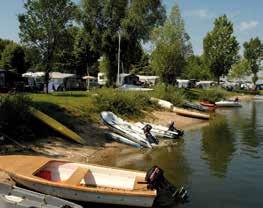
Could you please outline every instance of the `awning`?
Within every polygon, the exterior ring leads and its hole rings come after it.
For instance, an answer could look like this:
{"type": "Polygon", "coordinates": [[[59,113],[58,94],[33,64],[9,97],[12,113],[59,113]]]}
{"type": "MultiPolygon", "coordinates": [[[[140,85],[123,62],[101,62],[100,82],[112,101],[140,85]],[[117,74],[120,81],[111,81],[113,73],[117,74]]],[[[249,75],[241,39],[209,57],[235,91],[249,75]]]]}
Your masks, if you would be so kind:
{"type": "Polygon", "coordinates": [[[95,80],[97,78],[93,76],[88,76],[90,75],[82,77],[82,79],[89,80],[95,80]]]}

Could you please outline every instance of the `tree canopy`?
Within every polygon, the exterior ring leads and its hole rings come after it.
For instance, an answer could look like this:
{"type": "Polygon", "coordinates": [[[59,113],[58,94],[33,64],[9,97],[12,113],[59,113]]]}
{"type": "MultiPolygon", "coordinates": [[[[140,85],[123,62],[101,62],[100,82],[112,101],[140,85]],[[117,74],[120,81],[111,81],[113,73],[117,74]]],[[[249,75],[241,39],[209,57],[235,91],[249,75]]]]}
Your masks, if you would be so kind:
{"type": "Polygon", "coordinates": [[[226,14],[215,19],[214,23],[214,27],[212,31],[208,33],[204,39],[203,44],[205,62],[206,62],[212,73],[217,79],[219,84],[220,76],[227,75],[232,65],[238,61],[238,55],[239,45],[236,38],[233,34],[233,25],[228,19],[226,14]]]}
{"type": "Polygon", "coordinates": [[[257,37],[255,38],[251,38],[250,41],[244,43],[244,57],[247,59],[251,69],[251,71],[253,74],[253,78],[252,80],[254,84],[255,84],[258,79],[257,74],[257,73],[260,69],[261,63],[262,65],[263,55],[263,44],[259,38],[257,37]]]}
{"type": "Polygon", "coordinates": [[[37,48],[41,56],[41,60],[46,72],[45,80],[47,86],[48,82],[48,75],[52,68],[52,63],[54,56],[55,50],[56,50],[60,40],[63,40],[63,36],[67,28],[71,27],[74,19],[74,13],[76,10],[76,6],[69,0],[29,0],[24,3],[25,13],[19,15],[18,17],[20,25],[20,37],[23,43],[33,47],[37,48]]]}
{"type": "Polygon", "coordinates": [[[144,0],[146,1],[136,0],[131,1],[123,0],[100,0],[96,1],[90,0],[82,0],[82,22],[89,39],[91,50],[99,52],[102,55],[106,56],[110,64],[108,74],[108,81],[112,84],[116,81],[117,69],[118,38],[118,30],[121,34],[121,53],[123,54],[120,58],[130,65],[139,60],[136,53],[141,49],[141,40],[147,40],[152,29],[163,22],[165,18],[165,10],[160,0],[144,0]]]}
{"type": "Polygon", "coordinates": [[[180,11],[178,5],[176,5],[172,8],[171,13],[165,22],[163,26],[160,26],[154,29],[152,33],[152,42],[154,45],[154,50],[151,57],[151,66],[156,73],[156,74],[160,76],[162,80],[167,84],[176,84],[176,78],[183,72],[187,58],[193,54],[191,44],[189,40],[190,39],[184,29],[184,22],[180,14],[180,11]]]}
{"type": "Polygon", "coordinates": [[[2,53],[1,60],[3,68],[8,69],[15,69],[17,72],[18,73],[22,74],[23,73],[26,71],[25,66],[25,54],[23,48],[17,44],[12,42],[7,45],[2,53]]]}

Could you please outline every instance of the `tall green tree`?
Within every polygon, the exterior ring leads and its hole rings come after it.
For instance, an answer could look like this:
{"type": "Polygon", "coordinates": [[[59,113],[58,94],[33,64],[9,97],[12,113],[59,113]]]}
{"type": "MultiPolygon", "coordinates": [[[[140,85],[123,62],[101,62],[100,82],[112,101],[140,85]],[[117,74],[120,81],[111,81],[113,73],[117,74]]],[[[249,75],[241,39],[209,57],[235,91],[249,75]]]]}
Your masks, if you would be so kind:
{"type": "Polygon", "coordinates": [[[251,68],[249,63],[247,59],[243,58],[245,59],[242,59],[235,64],[233,64],[229,72],[229,74],[228,74],[230,78],[238,79],[242,79],[242,78],[251,74],[251,68]]]}
{"type": "Polygon", "coordinates": [[[17,73],[23,74],[26,70],[25,65],[25,55],[24,50],[22,47],[15,43],[11,42],[11,43],[7,45],[2,53],[2,55],[1,59],[3,68],[7,69],[15,69],[17,73]]]}
{"type": "Polygon", "coordinates": [[[239,45],[236,38],[233,34],[233,25],[228,19],[226,14],[215,19],[214,23],[214,27],[212,31],[208,33],[204,39],[203,43],[204,55],[205,60],[212,73],[217,79],[218,84],[222,75],[227,75],[232,65],[237,62],[238,58],[239,45]]]}
{"type": "Polygon", "coordinates": [[[183,56],[180,48],[180,44],[178,41],[174,41],[169,44],[165,43],[157,45],[155,50],[152,52],[151,59],[151,66],[156,73],[165,84],[175,85],[176,83],[176,79],[182,72],[185,66],[185,60],[183,56]]]}
{"type": "MultiPolygon", "coordinates": [[[[83,9],[82,12],[82,22],[89,37],[91,50],[99,52],[101,55],[105,55],[109,61],[110,65],[108,73],[108,81],[111,85],[116,81],[117,69],[118,38],[118,31],[121,32],[121,54],[129,54],[128,51],[134,54],[137,50],[141,40],[147,40],[152,29],[157,25],[164,21],[165,15],[165,10],[161,3],[161,0],[144,0],[146,1],[136,0],[131,1],[123,0],[82,0],[83,9]]],[[[125,56],[127,63],[127,57],[125,56]]]]}
{"type": "Polygon", "coordinates": [[[1,55],[5,48],[8,44],[12,43],[14,42],[10,40],[2,39],[0,37],[0,61],[1,59],[1,55]]]}
{"type": "Polygon", "coordinates": [[[152,42],[155,48],[152,54],[151,65],[154,71],[161,77],[162,81],[168,84],[176,84],[176,78],[181,75],[185,67],[186,59],[192,55],[192,49],[191,44],[189,40],[189,37],[185,31],[184,26],[184,22],[180,14],[180,11],[178,5],[176,5],[172,8],[171,13],[165,22],[163,26],[156,27],[152,33],[152,42]]]}
{"type": "Polygon", "coordinates": [[[255,85],[258,79],[257,74],[260,69],[262,63],[263,57],[263,44],[259,38],[257,37],[255,38],[251,38],[249,42],[245,42],[244,45],[244,57],[247,59],[251,69],[252,74],[253,72],[253,76],[252,80],[255,85]]]}
{"type": "Polygon", "coordinates": [[[76,73],[82,75],[87,74],[95,76],[97,74],[98,70],[97,63],[100,56],[99,53],[91,49],[89,36],[87,35],[86,31],[82,28],[81,27],[75,37],[74,43],[73,52],[75,58],[76,68],[76,73]]]}
{"type": "Polygon", "coordinates": [[[203,56],[192,56],[187,59],[186,67],[182,75],[183,78],[190,79],[207,80],[212,79],[213,77],[210,70],[206,64],[205,64],[203,56]]]}
{"type": "MultiPolygon", "coordinates": [[[[20,37],[23,42],[32,47],[36,47],[41,55],[42,64],[45,70],[45,80],[46,86],[48,85],[49,77],[49,73],[52,69],[52,63],[54,56],[55,51],[64,33],[67,28],[71,27],[74,19],[74,15],[76,10],[76,6],[69,0],[29,0],[24,3],[25,12],[19,15],[18,17],[20,25],[20,37]]],[[[48,93],[48,87],[46,89],[48,93]]]]}

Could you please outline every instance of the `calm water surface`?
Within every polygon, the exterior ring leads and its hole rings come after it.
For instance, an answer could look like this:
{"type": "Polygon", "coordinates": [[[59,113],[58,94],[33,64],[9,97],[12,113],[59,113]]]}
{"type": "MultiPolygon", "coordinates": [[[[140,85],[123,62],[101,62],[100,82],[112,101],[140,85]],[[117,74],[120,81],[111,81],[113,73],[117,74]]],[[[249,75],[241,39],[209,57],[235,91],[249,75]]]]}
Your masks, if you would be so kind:
{"type": "Polygon", "coordinates": [[[256,101],[254,102],[244,102],[242,108],[228,109],[218,110],[216,118],[210,122],[208,126],[198,129],[186,132],[184,138],[171,146],[163,147],[147,152],[140,150],[128,149],[124,151],[121,156],[117,155],[115,159],[108,161],[104,164],[141,170],[145,170],[156,164],[163,168],[166,176],[170,181],[176,185],[183,185],[190,191],[190,202],[179,207],[193,208],[191,207],[200,208],[211,207],[215,208],[230,207],[244,208],[251,207],[263,207],[263,113],[263,101],[256,101]]]}

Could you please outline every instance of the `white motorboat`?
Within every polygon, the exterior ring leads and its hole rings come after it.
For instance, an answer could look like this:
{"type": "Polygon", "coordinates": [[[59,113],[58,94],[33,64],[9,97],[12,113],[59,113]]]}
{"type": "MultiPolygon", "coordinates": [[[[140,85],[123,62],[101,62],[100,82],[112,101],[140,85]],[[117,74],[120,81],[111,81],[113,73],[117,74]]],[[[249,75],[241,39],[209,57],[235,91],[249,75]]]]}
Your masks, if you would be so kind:
{"type": "Polygon", "coordinates": [[[169,127],[167,127],[160,125],[151,124],[151,123],[138,122],[134,124],[141,129],[143,128],[147,125],[150,125],[152,127],[151,132],[158,137],[169,138],[173,139],[177,138],[183,134],[183,131],[179,131],[174,128],[172,129],[174,130],[169,130],[169,127]]]}
{"type": "Polygon", "coordinates": [[[118,142],[128,145],[138,148],[143,147],[138,143],[134,142],[122,136],[112,132],[107,132],[106,135],[107,136],[111,139],[118,142]]]}
{"type": "Polygon", "coordinates": [[[227,100],[221,100],[223,101],[215,102],[215,103],[217,107],[242,107],[241,103],[237,101],[227,100]]]}
{"type": "Polygon", "coordinates": [[[151,144],[143,133],[144,132],[140,129],[116,116],[116,115],[111,112],[106,111],[102,111],[104,112],[101,112],[101,118],[104,124],[109,127],[112,131],[132,141],[139,144],[144,147],[148,148],[152,148],[152,144],[151,144]]]}

